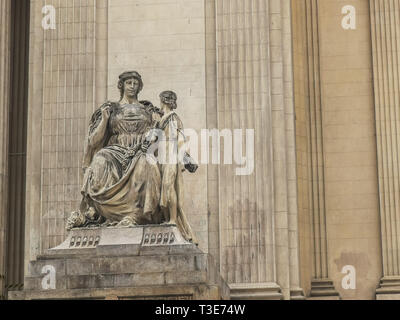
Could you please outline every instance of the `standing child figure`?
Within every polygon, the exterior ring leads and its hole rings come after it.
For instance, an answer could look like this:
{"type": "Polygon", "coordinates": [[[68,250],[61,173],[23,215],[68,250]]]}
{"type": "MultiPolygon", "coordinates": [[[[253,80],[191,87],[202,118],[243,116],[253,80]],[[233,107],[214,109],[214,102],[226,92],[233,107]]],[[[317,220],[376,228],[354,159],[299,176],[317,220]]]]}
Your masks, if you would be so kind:
{"type": "Polygon", "coordinates": [[[184,198],[183,187],[183,179],[182,172],[186,170],[183,161],[183,155],[185,155],[185,137],[183,131],[183,125],[181,120],[174,110],[177,108],[177,95],[171,91],[165,91],[160,94],[160,102],[161,112],[164,114],[159,122],[158,126],[163,132],[162,138],[160,142],[159,159],[161,154],[160,168],[162,179],[160,206],[163,213],[166,224],[170,224],[177,225],[185,239],[197,244],[197,241],[189,224],[183,210],[183,202],[184,198]]]}

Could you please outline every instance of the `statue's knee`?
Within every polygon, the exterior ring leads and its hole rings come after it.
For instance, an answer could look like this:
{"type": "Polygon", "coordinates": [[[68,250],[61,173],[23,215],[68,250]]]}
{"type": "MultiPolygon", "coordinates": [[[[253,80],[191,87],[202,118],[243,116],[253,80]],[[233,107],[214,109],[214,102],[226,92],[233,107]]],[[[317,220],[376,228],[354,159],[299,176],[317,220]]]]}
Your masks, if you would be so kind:
{"type": "Polygon", "coordinates": [[[91,172],[92,170],[91,176],[91,180],[92,188],[97,190],[101,188],[103,181],[104,177],[105,177],[104,173],[108,166],[106,158],[100,155],[96,155],[93,160],[91,166],[91,172]]]}
{"type": "Polygon", "coordinates": [[[107,160],[102,154],[99,154],[95,156],[93,160],[92,167],[101,167],[99,168],[106,166],[108,161],[107,160]]]}

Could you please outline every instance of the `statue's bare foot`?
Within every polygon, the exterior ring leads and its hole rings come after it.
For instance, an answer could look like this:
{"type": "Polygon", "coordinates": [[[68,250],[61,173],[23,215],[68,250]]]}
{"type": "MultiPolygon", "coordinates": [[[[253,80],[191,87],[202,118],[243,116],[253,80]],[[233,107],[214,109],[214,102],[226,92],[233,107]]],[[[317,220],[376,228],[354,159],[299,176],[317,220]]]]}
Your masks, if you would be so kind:
{"type": "Polygon", "coordinates": [[[134,218],[128,217],[126,217],[122,219],[117,225],[117,227],[132,227],[136,225],[136,224],[133,219],[134,218]]]}
{"type": "Polygon", "coordinates": [[[176,221],[172,220],[164,222],[163,221],[162,225],[169,225],[176,226],[177,225],[176,221]]]}
{"type": "Polygon", "coordinates": [[[86,218],[81,212],[77,211],[72,213],[71,213],[70,217],[67,220],[66,230],[69,231],[74,228],[84,227],[86,220],[86,218]]]}
{"type": "Polygon", "coordinates": [[[100,227],[108,227],[112,225],[112,221],[108,219],[105,221],[105,222],[100,225],[100,227]]]}

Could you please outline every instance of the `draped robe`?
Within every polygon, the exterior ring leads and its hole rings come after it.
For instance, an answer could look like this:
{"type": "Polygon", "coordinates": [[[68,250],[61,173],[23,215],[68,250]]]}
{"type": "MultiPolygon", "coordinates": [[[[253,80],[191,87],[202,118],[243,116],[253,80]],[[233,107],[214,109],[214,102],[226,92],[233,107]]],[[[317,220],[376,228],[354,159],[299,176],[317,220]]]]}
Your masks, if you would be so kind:
{"type": "Polygon", "coordinates": [[[160,223],[161,219],[159,207],[161,180],[160,172],[157,164],[146,160],[147,155],[140,150],[140,146],[144,141],[147,133],[152,127],[152,113],[142,103],[124,104],[113,103],[105,134],[97,144],[90,143],[90,136],[95,134],[101,121],[101,110],[96,111],[91,120],[89,131],[89,139],[85,153],[84,162],[85,171],[83,187],[81,191],[83,196],[81,210],[92,206],[99,215],[111,221],[120,221],[128,217],[136,224],[147,224],[160,223]]]}

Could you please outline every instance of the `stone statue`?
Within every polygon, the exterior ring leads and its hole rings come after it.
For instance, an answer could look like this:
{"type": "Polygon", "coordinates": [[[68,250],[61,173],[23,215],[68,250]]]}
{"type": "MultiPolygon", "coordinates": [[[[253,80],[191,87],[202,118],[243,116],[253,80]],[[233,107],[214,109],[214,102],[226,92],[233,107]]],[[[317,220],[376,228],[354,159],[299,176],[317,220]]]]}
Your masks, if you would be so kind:
{"type": "Polygon", "coordinates": [[[184,139],[182,122],[173,110],[176,106],[176,94],[169,92],[165,92],[160,95],[162,111],[147,101],[138,101],[138,95],[143,87],[143,82],[139,73],[135,71],[123,72],[119,77],[118,87],[121,93],[120,102],[106,102],[93,114],[89,126],[89,131],[84,156],[84,177],[81,192],[83,197],[79,211],[72,213],[67,222],[67,230],[78,228],[96,226],[108,227],[112,226],[123,227],[131,227],[139,225],[166,224],[176,224],[186,240],[198,243],[189,225],[182,209],[183,194],[182,171],[186,167],[191,173],[198,169],[189,156],[185,153],[186,164],[162,164],[149,160],[148,149],[154,142],[151,132],[155,129],[167,131],[169,123],[177,123],[176,134],[178,145],[182,145],[181,140],[184,139]]]}
{"type": "MultiPolygon", "coordinates": [[[[161,111],[163,115],[161,119],[157,124],[157,128],[163,131],[162,137],[165,141],[163,145],[160,140],[159,144],[164,147],[163,149],[165,157],[160,165],[160,169],[162,178],[161,196],[160,205],[166,223],[173,224],[177,224],[183,236],[187,239],[193,234],[183,211],[183,180],[182,173],[185,169],[184,164],[185,162],[180,159],[179,155],[185,155],[183,148],[186,140],[183,131],[183,124],[179,117],[174,111],[177,107],[177,95],[171,91],[165,91],[160,94],[160,101],[161,111]]],[[[198,168],[188,169],[190,171],[194,171],[198,168]]],[[[189,166],[194,164],[192,162],[188,162],[189,166]]]]}

